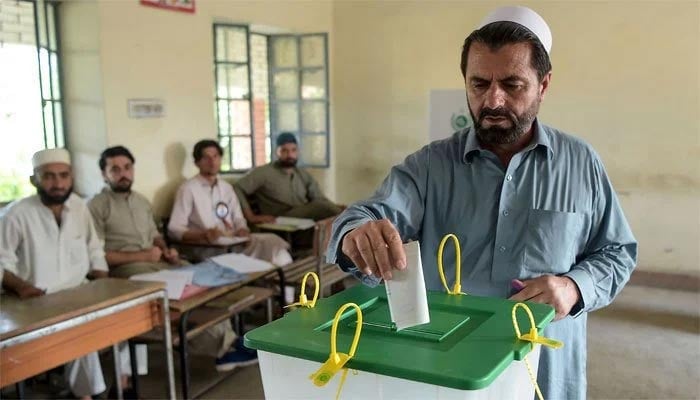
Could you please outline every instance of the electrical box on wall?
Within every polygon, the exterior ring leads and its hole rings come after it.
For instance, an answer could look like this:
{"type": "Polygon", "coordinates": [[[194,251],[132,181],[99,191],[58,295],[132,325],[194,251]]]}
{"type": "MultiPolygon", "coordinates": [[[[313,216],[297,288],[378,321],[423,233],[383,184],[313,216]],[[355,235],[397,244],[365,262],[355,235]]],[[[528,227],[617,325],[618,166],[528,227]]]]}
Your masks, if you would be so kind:
{"type": "Polygon", "coordinates": [[[160,99],[128,99],[128,112],[129,118],[162,118],[165,114],[165,108],[164,101],[160,99]]]}

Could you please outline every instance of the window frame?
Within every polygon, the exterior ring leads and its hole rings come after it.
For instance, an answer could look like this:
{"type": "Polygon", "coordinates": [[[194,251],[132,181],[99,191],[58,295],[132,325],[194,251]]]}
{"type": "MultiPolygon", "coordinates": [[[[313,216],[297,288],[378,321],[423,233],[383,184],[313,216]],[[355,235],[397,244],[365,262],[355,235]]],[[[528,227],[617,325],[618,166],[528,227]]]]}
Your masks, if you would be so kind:
{"type": "MultiPolygon", "coordinates": [[[[67,134],[65,112],[62,55],[60,28],[61,0],[13,0],[7,3],[14,3],[24,8],[27,4],[31,5],[31,14],[34,38],[33,43],[21,43],[29,46],[33,46],[36,53],[38,84],[36,88],[31,88],[27,93],[36,93],[38,100],[41,117],[41,128],[29,131],[30,136],[41,135],[41,145],[39,149],[62,148],[70,149],[69,139],[67,134]],[[53,130],[49,129],[47,118],[48,114],[46,109],[49,105],[53,130]],[[45,63],[42,59],[42,52],[45,52],[45,63]]],[[[10,203],[19,197],[0,199],[0,208],[10,203]]]]}
{"type": "Polygon", "coordinates": [[[252,80],[251,67],[251,48],[250,31],[248,25],[228,23],[213,23],[214,63],[214,72],[215,84],[214,88],[215,96],[217,136],[217,140],[220,144],[222,138],[228,138],[228,146],[223,150],[228,153],[229,169],[219,171],[222,173],[240,173],[248,171],[248,169],[234,169],[233,156],[233,137],[246,137],[250,138],[251,168],[255,166],[255,150],[253,118],[252,80]],[[249,135],[235,134],[231,133],[231,117],[229,105],[231,101],[243,101],[247,99],[235,98],[228,96],[224,98],[219,96],[219,65],[246,66],[247,70],[248,93],[247,100],[249,111],[248,115],[249,121],[250,131],[249,135]],[[229,28],[244,29],[246,37],[246,62],[224,61],[219,61],[217,28],[229,28]],[[227,112],[227,123],[228,131],[225,135],[221,132],[219,123],[221,114],[220,105],[220,101],[225,101],[229,108],[227,112]]]}
{"type": "Polygon", "coordinates": [[[44,148],[68,148],[68,139],[66,133],[65,109],[63,99],[64,90],[63,83],[63,70],[61,66],[60,10],[61,1],[49,0],[18,0],[22,2],[32,3],[33,9],[35,40],[39,77],[39,96],[42,118],[44,148]],[[51,113],[53,125],[53,146],[49,147],[49,133],[47,129],[47,121],[45,109],[47,104],[51,104],[51,113]],[[46,68],[49,77],[44,78],[43,73],[42,50],[46,51],[47,55],[46,60],[48,64],[46,68]],[[58,82],[54,84],[54,75],[52,65],[52,58],[56,58],[55,77],[58,82]],[[39,16],[39,6],[43,6],[43,19],[39,16]],[[48,97],[44,87],[45,79],[48,84],[48,97]],[[45,38],[41,37],[41,25],[42,21],[45,38]],[[51,9],[52,23],[49,23],[49,9],[51,9]],[[56,117],[58,113],[60,120],[60,125],[56,124],[56,117]],[[55,46],[52,50],[51,41],[52,35],[55,46]],[[54,93],[54,87],[58,88],[58,94],[54,93]],[[57,113],[56,104],[60,109],[57,113]]]}
{"type": "Polygon", "coordinates": [[[214,22],[212,27],[214,58],[214,93],[217,139],[220,144],[223,138],[228,138],[228,145],[224,150],[229,165],[223,165],[219,173],[226,174],[238,174],[245,173],[256,167],[256,136],[254,120],[254,105],[251,37],[255,35],[264,36],[266,40],[267,52],[267,106],[269,111],[266,116],[269,126],[270,154],[270,160],[274,160],[276,151],[274,143],[280,132],[277,128],[277,105],[281,103],[296,104],[298,131],[294,132],[301,146],[305,137],[325,136],[325,160],[321,163],[308,163],[300,156],[299,167],[324,168],[330,168],[330,92],[328,41],[328,32],[297,34],[290,33],[280,34],[269,34],[251,31],[250,26],[246,24],[234,23],[214,22]],[[249,135],[234,135],[231,131],[231,114],[227,111],[228,132],[222,132],[220,123],[221,113],[220,101],[229,102],[233,100],[241,101],[244,99],[225,97],[219,97],[219,65],[239,65],[247,67],[248,77],[248,93],[249,121],[250,131],[249,135]],[[246,36],[246,62],[221,61],[218,52],[219,43],[217,34],[218,30],[228,28],[244,29],[246,36]],[[272,63],[273,57],[272,41],[278,37],[291,37],[296,40],[297,48],[297,67],[289,67],[275,68],[272,63]],[[278,71],[296,71],[299,84],[296,100],[274,100],[274,74],[278,71]],[[308,103],[323,103],[325,116],[325,130],[321,132],[307,132],[303,130],[302,121],[302,113],[303,105],[308,103]],[[302,66],[302,55],[301,46],[303,39],[309,37],[323,37],[323,66],[302,66]],[[302,99],[303,76],[304,72],[324,70],[325,94],[323,98],[315,99],[302,99]],[[250,137],[251,168],[247,169],[235,169],[233,158],[234,154],[233,143],[233,137],[250,137]]]}
{"type": "MultiPolygon", "coordinates": [[[[308,163],[300,157],[299,162],[299,167],[322,168],[330,168],[330,93],[329,70],[328,37],[327,33],[320,32],[318,33],[292,34],[274,34],[268,35],[268,72],[270,100],[270,142],[275,143],[277,136],[282,132],[277,126],[277,103],[297,104],[297,121],[298,131],[294,132],[301,148],[303,137],[326,136],[325,162],[317,164],[308,163]],[[270,38],[296,38],[297,54],[297,67],[275,67],[273,61],[273,53],[270,38]],[[274,78],[275,72],[296,71],[299,84],[297,99],[293,100],[274,100],[274,78]],[[324,103],[324,109],[326,117],[325,132],[305,132],[302,123],[302,111],[304,103],[324,103]],[[323,38],[324,44],[324,66],[302,66],[302,40],[307,37],[319,36],[323,38]],[[302,95],[304,72],[324,70],[325,88],[325,95],[323,99],[304,99],[302,95]]],[[[274,146],[271,146],[271,159],[274,159],[274,146]]]]}

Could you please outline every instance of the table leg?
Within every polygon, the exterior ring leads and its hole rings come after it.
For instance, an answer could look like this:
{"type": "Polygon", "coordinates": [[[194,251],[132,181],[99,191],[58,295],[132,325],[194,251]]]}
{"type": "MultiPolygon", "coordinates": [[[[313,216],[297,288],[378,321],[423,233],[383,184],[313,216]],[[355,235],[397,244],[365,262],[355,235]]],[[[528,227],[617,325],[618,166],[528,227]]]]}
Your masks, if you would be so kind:
{"type": "Polygon", "coordinates": [[[171,330],[169,310],[169,300],[167,296],[167,292],[163,290],[162,304],[163,324],[163,336],[168,377],[166,385],[169,400],[176,400],[175,391],[174,368],[172,354],[172,345],[171,330]]]}
{"type": "Polygon", "coordinates": [[[123,400],[123,390],[121,378],[122,375],[121,370],[121,359],[119,350],[118,343],[112,345],[112,349],[114,361],[114,368],[115,380],[114,384],[116,388],[116,394],[118,400],[123,400]]]}
{"type": "Polygon", "coordinates": [[[285,290],[286,284],[284,271],[282,267],[277,267],[276,271],[278,275],[279,287],[279,293],[280,293],[278,301],[279,301],[281,312],[283,316],[285,309],[286,303],[285,294],[285,290]]]}
{"type": "Polygon", "coordinates": [[[181,377],[181,384],[183,399],[189,399],[190,373],[189,368],[187,346],[187,321],[189,312],[186,312],[181,315],[179,323],[179,339],[180,337],[179,346],[180,359],[181,377]]]}
{"type": "Polygon", "coordinates": [[[131,375],[132,385],[132,389],[135,393],[138,399],[140,391],[139,388],[139,378],[137,358],[135,349],[135,345],[133,341],[129,340],[128,342],[128,346],[130,358],[130,362],[132,374],[131,375]]]}
{"type": "Polygon", "coordinates": [[[25,396],[25,385],[24,381],[20,381],[15,384],[17,398],[21,400],[24,400],[25,396]]]}
{"type": "Polygon", "coordinates": [[[273,321],[273,317],[272,302],[272,298],[268,298],[266,301],[266,310],[268,323],[273,321]]]}

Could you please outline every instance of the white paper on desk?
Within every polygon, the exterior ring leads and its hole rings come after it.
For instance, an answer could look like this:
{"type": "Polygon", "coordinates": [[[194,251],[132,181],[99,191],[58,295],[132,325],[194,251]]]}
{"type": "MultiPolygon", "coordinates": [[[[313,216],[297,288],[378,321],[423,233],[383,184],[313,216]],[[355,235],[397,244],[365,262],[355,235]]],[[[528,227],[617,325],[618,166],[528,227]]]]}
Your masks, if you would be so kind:
{"type": "Polygon", "coordinates": [[[297,228],[302,230],[312,228],[315,224],[314,220],[310,219],[290,217],[277,217],[274,224],[293,226],[297,228]]]}
{"type": "Polygon", "coordinates": [[[169,299],[173,299],[176,300],[181,298],[186,285],[191,284],[193,279],[194,271],[162,270],[154,273],[150,273],[134,275],[129,278],[132,280],[136,280],[162,282],[166,282],[166,289],[169,299]]]}
{"type": "Polygon", "coordinates": [[[407,267],[403,270],[392,269],[392,280],[385,281],[385,285],[391,318],[398,330],[430,322],[430,318],[427,299],[427,296],[423,274],[419,242],[413,241],[403,245],[406,255],[407,267]]]}
{"type": "Polygon", "coordinates": [[[215,244],[220,245],[226,246],[229,245],[233,245],[246,242],[250,240],[248,237],[242,237],[236,236],[232,237],[226,236],[220,236],[215,242],[215,244]]]}
{"type": "Polygon", "coordinates": [[[267,271],[275,267],[273,264],[268,262],[241,254],[233,253],[228,253],[210,258],[211,261],[221,266],[233,269],[237,272],[246,274],[249,273],[267,271]]]}

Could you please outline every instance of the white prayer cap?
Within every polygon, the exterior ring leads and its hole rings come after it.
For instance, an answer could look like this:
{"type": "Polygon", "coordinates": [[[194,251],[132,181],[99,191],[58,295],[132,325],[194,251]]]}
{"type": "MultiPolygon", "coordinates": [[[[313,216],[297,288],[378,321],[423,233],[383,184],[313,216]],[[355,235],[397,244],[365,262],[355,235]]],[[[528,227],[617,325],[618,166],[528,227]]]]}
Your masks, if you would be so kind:
{"type": "Polygon", "coordinates": [[[495,10],[485,17],[480,24],[479,29],[491,23],[505,21],[513,22],[522,25],[533,33],[539,40],[549,55],[552,45],[552,35],[549,27],[543,18],[534,11],[526,7],[520,6],[505,6],[495,10]]]}
{"type": "Polygon", "coordinates": [[[32,165],[34,169],[46,164],[53,163],[62,163],[66,164],[71,165],[71,161],[69,152],[65,149],[61,148],[56,148],[52,149],[48,149],[39,151],[34,154],[32,158],[32,165]]]}

